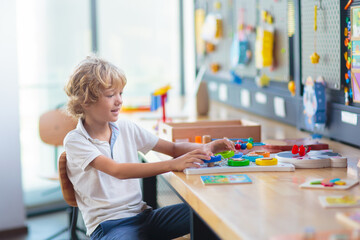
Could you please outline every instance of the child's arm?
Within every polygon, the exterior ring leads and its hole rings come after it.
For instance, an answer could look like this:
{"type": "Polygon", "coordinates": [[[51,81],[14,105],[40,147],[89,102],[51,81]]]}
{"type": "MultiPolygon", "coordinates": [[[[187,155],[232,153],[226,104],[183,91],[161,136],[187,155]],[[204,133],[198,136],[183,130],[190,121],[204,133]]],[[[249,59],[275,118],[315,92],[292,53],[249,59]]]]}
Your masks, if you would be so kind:
{"type": "Polygon", "coordinates": [[[203,163],[202,159],[209,160],[211,155],[218,152],[228,150],[234,150],[234,143],[233,143],[227,139],[216,140],[207,144],[185,143],[174,143],[161,139],[160,138],[153,150],[169,155],[175,158],[174,159],[153,163],[118,163],[111,159],[103,155],[97,157],[89,164],[93,167],[101,171],[119,179],[140,178],[149,177],[171,171],[182,171],[186,168],[193,167],[199,167],[198,163],[203,163]]]}
{"type": "Polygon", "coordinates": [[[212,153],[217,153],[223,151],[230,150],[235,151],[234,143],[227,139],[226,138],[222,139],[216,140],[206,144],[188,143],[189,142],[179,143],[175,143],[160,139],[156,145],[153,149],[155,151],[160,152],[173,157],[175,158],[180,156],[188,152],[198,149],[202,149],[207,154],[210,156],[214,154],[212,153]]]}
{"type": "Polygon", "coordinates": [[[205,153],[202,149],[197,149],[181,156],[175,159],[153,163],[118,163],[114,161],[114,160],[103,155],[97,157],[89,164],[98,170],[120,179],[138,178],[142,178],[154,176],[160,174],[171,171],[181,171],[189,167],[199,167],[198,163],[203,163],[202,159],[210,159],[209,155],[205,153]]]}

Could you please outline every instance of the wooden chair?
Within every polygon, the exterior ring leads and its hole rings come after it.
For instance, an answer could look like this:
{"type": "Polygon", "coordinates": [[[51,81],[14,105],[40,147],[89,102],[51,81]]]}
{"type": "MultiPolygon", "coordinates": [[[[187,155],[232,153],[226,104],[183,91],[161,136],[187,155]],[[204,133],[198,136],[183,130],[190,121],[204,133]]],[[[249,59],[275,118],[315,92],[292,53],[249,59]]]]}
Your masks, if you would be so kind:
{"type": "Polygon", "coordinates": [[[77,120],[68,115],[63,109],[57,107],[57,109],[49,111],[41,115],[39,121],[39,134],[42,141],[47,144],[55,146],[54,157],[54,161],[56,167],[57,165],[56,163],[58,158],[58,147],[63,145],[63,141],[67,133],[75,128],[77,124],[77,120]]]}
{"type": "Polygon", "coordinates": [[[66,163],[67,161],[66,156],[66,152],[64,152],[59,156],[58,167],[59,179],[62,192],[64,199],[65,200],[67,204],[71,206],[71,211],[70,226],[64,232],[69,229],[70,233],[70,239],[73,240],[77,240],[79,239],[76,233],[77,230],[85,234],[86,233],[84,230],[77,227],[78,212],[77,201],[76,203],[75,192],[73,186],[69,178],[68,179],[66,163]]]}
{"type": "MultiPolygon", "coordinates": [[[[63,141],[67,133],[75,128],[77,124],[77,120],[68,115],[64,110],[59,107],[57,109],[49,111],[41,115],[39,121],[39,134],[42,141],[47,144],[54,146],[54,160],[56,171],[59,171],[57,162],[58,156],[58,148],[63,145],[63,141]]],[[[71,239],[78,239],[75,232],[78,228],[76,227],[78,211],[75,200],[70,204],[65,200],[70,206],[72,206],[69,210],[69,225],[47,239],[52,239],[69,230],[70,230],[71,234],[71,239]]],[[[47,176],[47,179],[54,180],[60,180],[61,184],[61,177],[55,176],[47,176]]],[[[60,191],[59,187],[46,192],[60,191]]],[[[64,198],[66,196],[63,194],[64,198]]]]}

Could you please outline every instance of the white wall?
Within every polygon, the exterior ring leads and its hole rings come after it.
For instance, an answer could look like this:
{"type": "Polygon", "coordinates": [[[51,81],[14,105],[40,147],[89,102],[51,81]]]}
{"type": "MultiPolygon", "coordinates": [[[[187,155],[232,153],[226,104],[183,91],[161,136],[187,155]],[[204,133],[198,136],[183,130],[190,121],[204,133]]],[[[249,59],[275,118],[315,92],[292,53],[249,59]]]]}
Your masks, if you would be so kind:
{"type": "Polygon", "coordinates": [[[10,0],[0,0],[0,109],[1,113],[0,124],[0,231],[10,229],[20,228],[25,226],[25,212],[21,182],[20,142],[19,129],[19,102],[17,64],[16,33],[16,1],[10,0]]]}

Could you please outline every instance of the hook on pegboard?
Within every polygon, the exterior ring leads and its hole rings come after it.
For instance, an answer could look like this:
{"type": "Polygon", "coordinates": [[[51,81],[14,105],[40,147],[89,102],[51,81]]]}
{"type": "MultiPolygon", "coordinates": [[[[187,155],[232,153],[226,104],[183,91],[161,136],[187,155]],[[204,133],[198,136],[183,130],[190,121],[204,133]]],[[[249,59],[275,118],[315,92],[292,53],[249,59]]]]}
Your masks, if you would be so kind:
{"type": "Polygon", "coordinates": [[[318,0],[319,2],[318,6],[317,4],[317,9],[320,10],[324,10],[323,6],[322,5],[322,0],[318,0]]]}

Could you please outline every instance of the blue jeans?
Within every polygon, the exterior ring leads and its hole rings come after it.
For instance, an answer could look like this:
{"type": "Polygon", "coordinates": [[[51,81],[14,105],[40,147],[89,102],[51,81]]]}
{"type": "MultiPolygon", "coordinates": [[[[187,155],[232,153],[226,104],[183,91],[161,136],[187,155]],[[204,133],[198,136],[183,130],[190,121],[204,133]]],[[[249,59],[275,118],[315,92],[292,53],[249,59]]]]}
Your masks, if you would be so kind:
{"type": "Polygon", "coordinates": [[[177,204],[154,210],[148,209],[141,213],[133,217],[124,218],[116,220],[109,220],[101,223],[91,235],[91,240],[113,240],[117,239],[132,240],[148,240],[155,239],[153,240],[172,239],[188,234],[190,231],[190,212],[188,206],[185,204],[177,204]]]}

